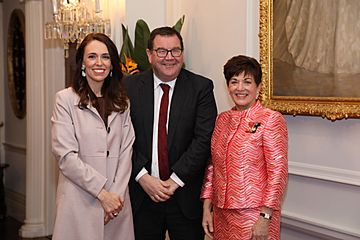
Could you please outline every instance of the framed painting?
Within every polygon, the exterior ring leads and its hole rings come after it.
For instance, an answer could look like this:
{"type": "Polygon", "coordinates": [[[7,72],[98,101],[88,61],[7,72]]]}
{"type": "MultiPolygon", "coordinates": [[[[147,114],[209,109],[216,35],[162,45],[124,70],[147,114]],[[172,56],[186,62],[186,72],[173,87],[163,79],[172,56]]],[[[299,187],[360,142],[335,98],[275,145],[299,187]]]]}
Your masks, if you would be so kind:
{"type": "Polygon", "coordinates": [[[263,70],[263,85],[261,97],[262,104],[285,114],[296,115],[305,115],[320,116],[333,121],[346,118],[360,118],[360,39],[358,35],[360,31],[360,19],[357,14],[360,10],[360,1],[338,0],[260,0],[260,60],[263,70]]]}

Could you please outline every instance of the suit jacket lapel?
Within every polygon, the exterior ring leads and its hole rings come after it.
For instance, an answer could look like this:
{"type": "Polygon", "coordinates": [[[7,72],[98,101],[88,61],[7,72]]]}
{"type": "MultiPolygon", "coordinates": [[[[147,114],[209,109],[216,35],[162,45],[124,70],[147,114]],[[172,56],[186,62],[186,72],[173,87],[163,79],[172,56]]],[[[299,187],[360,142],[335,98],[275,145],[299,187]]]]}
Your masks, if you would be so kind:
{"type": "Polygon", "coordinates": [[[183,73],[183,71],[181,71],[176,81],[176,82],[171,102],[169,118],[168,131],[168,147],[170,148],[172,143],[173,143],[175,131],[178,123],[181,118],[181,115],[184,110],[184,104],[188,95],[186,92],[188,88],[188,80],[183,73]]]}

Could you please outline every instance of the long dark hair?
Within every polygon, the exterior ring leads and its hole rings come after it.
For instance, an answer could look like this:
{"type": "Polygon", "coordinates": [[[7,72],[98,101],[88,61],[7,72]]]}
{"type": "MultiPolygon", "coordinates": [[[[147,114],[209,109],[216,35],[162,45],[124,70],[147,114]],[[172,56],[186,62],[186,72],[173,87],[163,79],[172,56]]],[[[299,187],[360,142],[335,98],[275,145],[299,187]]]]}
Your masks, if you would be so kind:
{"type": "Polygon", "coordinates": [[[113,111],[118,112],[124,112],[128,107],[128,99],[122,83],[123,74],[120,67],[120,60],[117,49],[115,45],[109,37],[104,34],[100,33],[89,33],[84,39],[77,50],[76,55],[76,67],[75,74],[73,77],[72,87],[79,96],[80,97],[79,104],[79,108],[86,108],[89,102],[94,106],[98,106],[98,102],[97,98],[93,92],[88,84],[87,79],[81,75],[81,67],[83,63],[84,51],[85,47],[92,41],[96,40],[101,42],[105,44],[109,52],[112,68],[112,76],[108,75],[104,81],[102,87],[101,92],[104,97],[105,101],[105,112],[108,117],[113,111]]]}

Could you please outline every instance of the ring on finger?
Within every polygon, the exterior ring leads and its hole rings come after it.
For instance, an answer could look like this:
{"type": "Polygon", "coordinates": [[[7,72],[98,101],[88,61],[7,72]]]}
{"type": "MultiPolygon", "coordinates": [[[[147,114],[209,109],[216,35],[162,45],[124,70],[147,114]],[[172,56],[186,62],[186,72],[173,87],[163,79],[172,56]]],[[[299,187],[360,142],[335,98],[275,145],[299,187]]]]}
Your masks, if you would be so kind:
{"type": "Polygon", "coordinates": [[[115,211],[113,214],[114,217],[117,217],[118,215],[117,211],[116,213],[115,211]]]}

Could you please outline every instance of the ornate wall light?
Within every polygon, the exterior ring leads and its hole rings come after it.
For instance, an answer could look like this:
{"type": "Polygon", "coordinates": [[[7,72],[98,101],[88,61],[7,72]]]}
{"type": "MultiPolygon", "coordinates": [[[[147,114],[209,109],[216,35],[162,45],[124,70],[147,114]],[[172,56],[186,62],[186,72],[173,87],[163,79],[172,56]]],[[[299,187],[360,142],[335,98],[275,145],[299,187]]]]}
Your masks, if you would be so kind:
{"type": "Polygon", "coordinates": [[[51,0],[53,13],[53,21],[45,24],[45,40],[56,39],[61,39],[64,44],[65,57],[68,58],[69,43],[75,43],[80,44],[81,42],[87,34],[97,32],[103,33],[110,36],[111,32],[110,20],[102,18],[102,11],[100,8],[100,0],[95,0],[95,11],[88,8],[85,3],[78,0],[51,0]]]}

